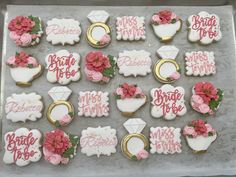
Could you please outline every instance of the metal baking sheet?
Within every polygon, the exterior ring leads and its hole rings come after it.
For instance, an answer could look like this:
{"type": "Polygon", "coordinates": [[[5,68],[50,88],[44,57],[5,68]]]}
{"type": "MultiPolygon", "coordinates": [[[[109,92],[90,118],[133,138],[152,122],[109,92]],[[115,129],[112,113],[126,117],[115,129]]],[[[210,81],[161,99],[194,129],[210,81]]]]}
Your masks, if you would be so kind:
{"type": "MultiPolygon", "coordinates": [[[[49,83],[46,78],[46,72],[39,78],[34,81],[32,86],[28,88],[17,87],[10,76],[9,69],[5,64],[6,59],[11,56],[17,51],[23,50],[33,55],[38,59],[40,63],[45,65],[44,59],[47,54],[62,49],[66,49],[73,52],[79,52],[82,57],[82,78],[79,82],[74,82],[68,85],[74,92],[69,100],[73,102],[77,114],[78,94],[79,91],[94,90],[110,91],[110,116],[105,118],[94,118],[76,117],[72,124],[62,129],[68,132],[80,135],[82,130],[88,127],[93,127],[110,125],[117,130],[119,142],[127,133],[122,125],[126,120],[116,108],[115,99],[112,93],[118,85],[124,82],[137,83],[145,92],[149,98],[149,102],[140,110],[136,113],[136,117],[140,117],[148,123],[143,132],[148,137],[150,127],[163,126],[183,127],[191,120],[201,116],[189,107],[189,101],[191,93],[191,88],[196,82],[203,81],[211,81],[218,87],[223,89],[225,94],[222,105],[214,118],[207,119],[218,131],[219,135],[217,141],[212,144],[208,152],[204,154],[193,154],[182,136],[182,153],[171,155],[159,155],[155,154],[151,155],[149,159],[138,162],[128,160],[122,155],[119,144],[117,148],[117,153],[109,157],[104,156],[97,158],[96,156],[90,157],[80,153],[80,148],[78,148],[78,154],[72,159],[68,165],[53,166],[47,162],[42,158],[38,163],[32,163],[28,166],[24,167],[18,167],[14,165],[6,165],[0,160],[1,175],[14,176],[68,176],[124,176],[184,176],[189,175],[198,176],[204,175],[236,174],[236,131],[235,127],[236,123],[236,91],[235,87],[236,83],[236,70],[234,28],[233,23],[233,12],[231,6],[202,7],[195,7],[173,6],[171,7],[151,6],[130,7],[126,6],[118,7],[106,6],[102,7],[82,6],[23,6],[11,5],[7,7],[7,12],[5,18],[5,28],[3,48],[2,73],[2,106],[5,102],[5,98],[9,96],[13,93],[32,92],[36,92],[43,96],[43,101],[46,109],[52,101],[47,93],[50,88],[57,85],[49,83]],[[187,28],[186,23],[183,23],[182,29],[169,44],[174,45],[180,50],[177,60],[180,64],[181,68],[184,68],[184,61],[183,56],[185,52],[197,50],[214,51],[216,60],[217,70],[217,74],[213,76],[203,77],[188,77],[183,74],[181,79],[173,84],[175,86],[183,86],[187,92],[185,96],[188,112],[184,116],[172,121],[168,121],[152,118],[150,114],[150,97],[149,92],[152,88],[162,86],[155,79],[151,73],[145,77],[130,78],[126,78],[117,73],[108,85],[99,85],[87,81],[83,72],[84,64],[84,57],[88,52],[96,50],[88,45],[85,38],[86,28],[91,24],[86,17],[89,12],[96,9],[105,10],[110,14],[110,19],[108,23],[112,29],[112,43],[106,48],[101,50],[106,54],[110,54],[117,56],[120,51],[134,49],[139,50],[143,49],[150,52],[152,56],[152,62],[155,63],[157,59],[156,50],[163,45],[155,36],[149,22],[152,14],[156,11],[167,8],[173,10],[185,21],[189,15],[204,10],[210,13],[215,13],[221,18],[221,28],[223,36],[222,40],[207,46],[202,46],[198,44],[193,44],[187,41],[187,28]],[[62,18],[73,18],[79,20],[82,26],[82,37],[80,43],[73,46],[54,46],[46,41],[46,35],[43,36],[40,44],[34,47],[26,48],[17,47],[8,37],[7,26],[8,22],[17,15],[31,15],[38,16],[43,20],[44,24],[53,17],[62,18]],[[146,31],[147,37],[146,41],[134,42],[126,42],[116,41],[115,26],[115,17],[124,15],[131,15],[144,16],[146,20],[146,31]]],[[[45,116],[45,111],[43,118],[35,122],[15,123],[5,119],[5,114],[3,110],[2,115],[2,135],[9,131],[22,127],[33,128],[37,128],[43,132],[51,130],[54,128],[47,120],[45,116]]],[[[0,158],[3,158],[4,150],[0,152],[0,158]]]]}

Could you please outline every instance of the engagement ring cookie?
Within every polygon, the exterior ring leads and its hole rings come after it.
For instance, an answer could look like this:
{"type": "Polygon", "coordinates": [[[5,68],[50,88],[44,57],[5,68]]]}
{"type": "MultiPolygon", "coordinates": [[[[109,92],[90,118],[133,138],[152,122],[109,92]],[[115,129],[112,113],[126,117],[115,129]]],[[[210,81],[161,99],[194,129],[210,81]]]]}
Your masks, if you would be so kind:
{"type": "Polygon", "coordinates": [[[17,53],[13,56],[7,59],[6,63],[10,68],[10,73],[13,79],[16,83],[16,85],[21,86],[30,86],[32,85],[32,81],[38,77],[43,73],[43,67],[42,65],[38,63],[37,59],[33,57],[22,51],[18,53],[17,53]]]}
{"type": "Polygon", "coordinates": [[[50,42],[54,45],[61,44],[64,46],[65,44],[74,45],[74,44],[79,42],[80,38],[81,32],[80,22],[76,20],[72,19],[61,19],[53,18],[47,22],[46,32],[47,38],[46,38],[48,42],[50,42]]]}
{"type": "Polygon", "coordinates": [[[68,134],[63,131],[59,129],[56,129],[52,131],[46,133],[44,138],[43,149],[44,159],[50,163],[54,165],[64,164],[68,164],[71,158],[72,158],[76,155],[77,149],[78,143],[79,145],[79,137],[76,135],[68,134]]]}
{"type": "Polygon", "coordinates": [[[222,90],[218,88],[215,87],[212,83],[208,82],[197,82],[193,87],[192,91],[193,95],[191,97],[190,103],[193,109],[196,111],[205,115],[214,115],[215,113],[218,109],[222,101],[224,95],[222,90]]]}
{"type": "Polygon", "coordinates": [[[90,21],[92,24],[92,25],[88,27],[86,35],[87,35],[87,40],[90,45],[95,48],[103,48],[110,44],[111,40],[111,30],[109,26],[105,23],[108,21],[109,15],[106,11],[102,10],[94,10],[89,13],[87,17],[90,21]]]}
{"type": "Polygon", "coordinates": [[[146,38],[145,33],[145,19],[144,17],[134,16],[125,16],[121,17],[117,17],[116,20],[116,32],[117,34],[116,39],[119,40],[132,41],[145,40],[146,38]]]}
{"type": "Polygon", "coordinates": [[[34,121],[42,117],[43,104],[41,99],[42,97],[41,96],[36,94],[37,93],[33,93],[27,94],[23,93],[21,94],[13,94],[9,97],[6,100],[5,106],[6,118],[7,119],[11,120],[13,122],[26,122],[27,120],[34,121]]]}
{"type": "Polygon", "coordinates": [[[25,166],[29,164],[31,162],[36,162],[40,160],[42,155],[40,148],[41,146],[41,141],[42,135],[40,131],[36,129],[29,130],[26,128],[20,128],[15,131],[9,132],[6,133],[4,137],[5,144],[4,149],[5,147],[5,154],[4,152],[3,162],[7,164],[15,164],[18,166],[25,166]]]}
{"type": "Polygon", "coordinates": [[[167,46],[163,46],[157,50],[158,57],[162,58],[158,60],[154,66],[153,71],[155,77],[159,82],[164,83],[171,83],[179,79],[180,79],[181,73],[180,67],[178,63],[176,62],[175,58],[177,57],[179,50],[174,46],[170,46],[165,45],[167,46]]]}
{"type": "Polygon", "coordinates": [[[98,157],[100,157],[100,155],[104,155],[109,156],[113,153],[116,153],[116,147],[118,142],[116,134],[116,130],[111,128],[110,126],[102,127],[98,126],[100,127],[95,128],[89,127],[85,130],[82,131],[82,134],[80,139],[81,153],[88,155],[86,156],[91,156],[95,155],[98,157]]]}
{"type": "Polygon", "coordinates": [[[116,99],[117,107],[122,113],[123,116],[130,117],[147,102],[147,97],[144,93],[141,88],[136,85],[130,85],[126,83],[123,83],[125,84],[119,86],[116,90],[114,94],[116,99]]]}
{"type": "Polygon", "coordinates": [[[163,42],[167,42],[171,40],[178,31],[180,31],[182,24],[182,22],[179,16],[178,17],[175,13],[168,10],[163,10],[153,14],[153,15],[151,19],[151,24],[153,28],[154,32],[159,39],[163,42]]]}
{"type": "Polygon", "coordinates": [[[130,133],[122,139],[121,145],[121,149],[124,156],[132,160],[138,160],[147,159],[149,156],[149,142],[145,135],[141,134],[142,131],[146,125],[146,124],[142,119],[138,118],[133,118],[128,120],[122,125],[126,128],[125,129],[130,133]]]}
{"type": "Polygon", "coordinates": [[[47,110],[47,118],[49,122],[57,127],[65,126],[67,125],[73,120],[74,116],[74,108],[71,102],[65,101],[68,99],[72,92],[68,87],[64,86],[57,86],[59,87],[54,87],[50,89],[48,93],[53,100],[54,102],[50,104],[47,110]]]}
{"type": "Polygon", "coordinates": [[[43,33],[42,27],[41,20],[39,17],[35,17],[31,15],[32,16],[18,16],[11,20],[8,25],[8,30],[10,31],[9,35],[10,37],[14,42],[17,46],[27,47],[29,46],[33,46],[39,43],[40,41],[40,39],[43,33]]]}
{"type": "Polygon", "coordinates": [[[188,38],[190,42],[197,42],[199,41],[200,43],[205,45],[210,44],[214,41],[218,41],[222,38],[222,34],[220,28],[220,18],[215,14],[210,14],[207,12],[203,11],[196,14],[192,15],[188,17],[187,21],[189,28],[188,38]]]}
{"type": "Polygon", "coordinates": [[[201,119],[197,119],[199,120],[194,120],[190,123],[184,127],[183,131],[183,135],[185,136],[187,143],[189,146],[193,151],[193,153],[201,153],[206,152],[209,147],[217,138],[217,133],[215,129],[209,124],[205,122],[201,119]]]}

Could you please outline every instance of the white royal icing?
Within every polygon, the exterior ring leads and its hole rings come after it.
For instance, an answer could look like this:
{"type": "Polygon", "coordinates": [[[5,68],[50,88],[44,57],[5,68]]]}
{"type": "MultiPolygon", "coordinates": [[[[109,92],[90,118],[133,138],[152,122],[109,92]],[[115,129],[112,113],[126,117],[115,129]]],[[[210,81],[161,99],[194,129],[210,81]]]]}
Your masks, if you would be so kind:
{"type": "Polygon", "coordinates": [[[121,112],[125,113],[125,112],[129,113],[133,113],[135,112],[142,106],[146,103],[146,97],[142,98],[131,98],[119,99],[115,100],[117,101],[117,107],[121,112]]]}

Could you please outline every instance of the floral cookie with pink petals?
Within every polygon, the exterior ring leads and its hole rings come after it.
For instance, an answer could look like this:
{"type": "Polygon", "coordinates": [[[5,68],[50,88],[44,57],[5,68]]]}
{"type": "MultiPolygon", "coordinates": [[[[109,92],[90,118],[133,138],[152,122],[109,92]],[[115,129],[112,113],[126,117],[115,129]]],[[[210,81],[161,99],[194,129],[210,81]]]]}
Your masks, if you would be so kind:
{"type": "Polygon", "coordinates": [[[44,138],[43,149],[44,159],[50,163],[54,165],[64,164],[68,164],[71,158],[72,158],[76,155],[77,149],[78,143],[79,145],[79,137],[76,135],[68,134],[63,131],[59,129],[56,129],[52,131],[46,133],[44,138]]]}
{"type": "Polygon", "coordinates": [[[112,77],[113,78],[115,76],[116,62],[116,58],[110,55],[107,56],[102,54],[102,52],[89,52],[86,57],[85,60],[85,72],[87,80],[97,83],[104,84],[104,83],[108,83],[112,77]]]}
{"type": "Polygon", "coordinates": [[[8,30],[10,31],[9,35],[10,37],[14,42],[17,46],[27,47],[29,46],[33,46],[39,43],[40,41],[40,39],[43,33],[42,27],[41,20],[39,17],[35,17],[31,15],[32,16],[18,16],[11,20],[8,25],[8,30]]]}
{"type": "Polygon", "coordinates": [[[191,105],[194,110],[205,115],[214,115],[215,113],[218,109],[222,101],[224,93],[223,92],[221,89],[215,87],[212,83],[208,82],[199,82],[194,85],[193,90],[192,89],[193,94],[191,98],[190,103],[191,105]]]}
{"type": "Polygon", "coordinates": [[[13,56],[7,59],[6,63],[9,67],[10,65],[10,73],[13,79],[16,83],[16,85],[21,86],[30,86],[32,85],[32,81],[41,75],[43,71],[43,67],[42,65],[38,63],[37,59],[26,53],[22,51],[18,53],[17,53],[13,56]]]}
{"type": "Polygon", "coordinates": [[[184,135],[189,146],[193,151],[195,153],[199,153],[206,152],[209,147],[217,138],[217,133],[215,129],[209,124],[205,122],[201,119],[197,119],[199,120],[194,120],[190,123],[184,127],[183,131],[183,135],[184,135]]]}

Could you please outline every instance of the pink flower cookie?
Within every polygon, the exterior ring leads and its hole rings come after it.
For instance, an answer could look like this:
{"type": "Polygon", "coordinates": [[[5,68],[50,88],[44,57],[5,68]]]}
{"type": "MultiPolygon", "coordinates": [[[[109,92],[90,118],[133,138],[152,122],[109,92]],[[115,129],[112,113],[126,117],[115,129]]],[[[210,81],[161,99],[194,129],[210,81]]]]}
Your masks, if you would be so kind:
{"type": "Polygon", "coordinates": [[[96,83],[108,83],[113,76],[114,78],[115,73],[116,63],[116,59],[112,56],[110,55],[106,56],[101,53],[103,52],[92,52],[88,53],[85,59],[86,62],[85,67],[85,71],[84,69],[87,79],[88,80],[89,80],[96,83]]]}
{"type": "Polygon", "coordinates": [[[208,82],[199,82],[194,85],[193,90],[192,89],[193,94],[191,98],[190,103],[192,107],[195,111],[199,112],[205,115],[214,115],[215,111],[216,112],[220,105],[222,101],[223,97],[223,92],[221,89],[217,89],[212,83],[208,82]]]}
{"type": "Polygon", "coordinates": [[[175,13],[168,10],[163,10],[153,14],[153,15],[150,22],[157,37],[159,37],[161,41],[165,42],[171,40],[172,40],[173,36],[181,29],[182,23],[180,17],[178,17],[175,13]]]}
{"type": "Polygon", "coordinates": [[[19,46],[26,47],[35,45],[40,42],[40,37],[41,37],[43,33],[42,29],[41,20],[39,17],[29,16],[28,17],[24,16],[17,16],[9,22],[8,26],[8,30],[10,31],[9,35],[11,39],[15,42],[15,44],[19,46]]]}
{"type": "Polygon", "coordinates": [[[215,129],[209,124],[205,122],[201,119],[197,119],[199,120],[194,120],[190,123],[184,127],[183,131],[183,135],[184,135],[190,148],[194,151],[194,153],[200,152],[204,152],[208,149],[211,144],[211,143],[215,141],[217,137],[217,133],[215,129]]]}
{"type": "Polygon", "coordinates": [[[52,131],[46,133],[44,138],[43,149],[44,159],[54,165],[64,164],[68,164],[70,159],[74,157],[76,155],[77,147],[77,146],[79,142],[79,137],[75,135],[67,134],[63,131],[59,129],[56,129],[52,131]]]}
{"type": "Polygon", "coordinates": [[[24,51],[20,51],[22,52],[17,53],[13,56],[9,57],[6,62],[7,65],[10,66],[10,73],[12,77],[16,83],[16,85],[23,86],[30,86],[32,81],[33,80],[41,75],[43,71],[43,67],[42,65],[38,63],[37,59],[31,56],[25,52],[24,51]]]}
{"type": "Polygon", "coordinates": [[[123,116],[129,117],[131,116],[146,103],[147,99],[146,95],[144,93],[141,88],[136,85],[129,85],[128,83],[124,83],[124,84],[119,86],[114,93],[114,94],[116,98],[117,108],[121,111],[123,116]]]}

